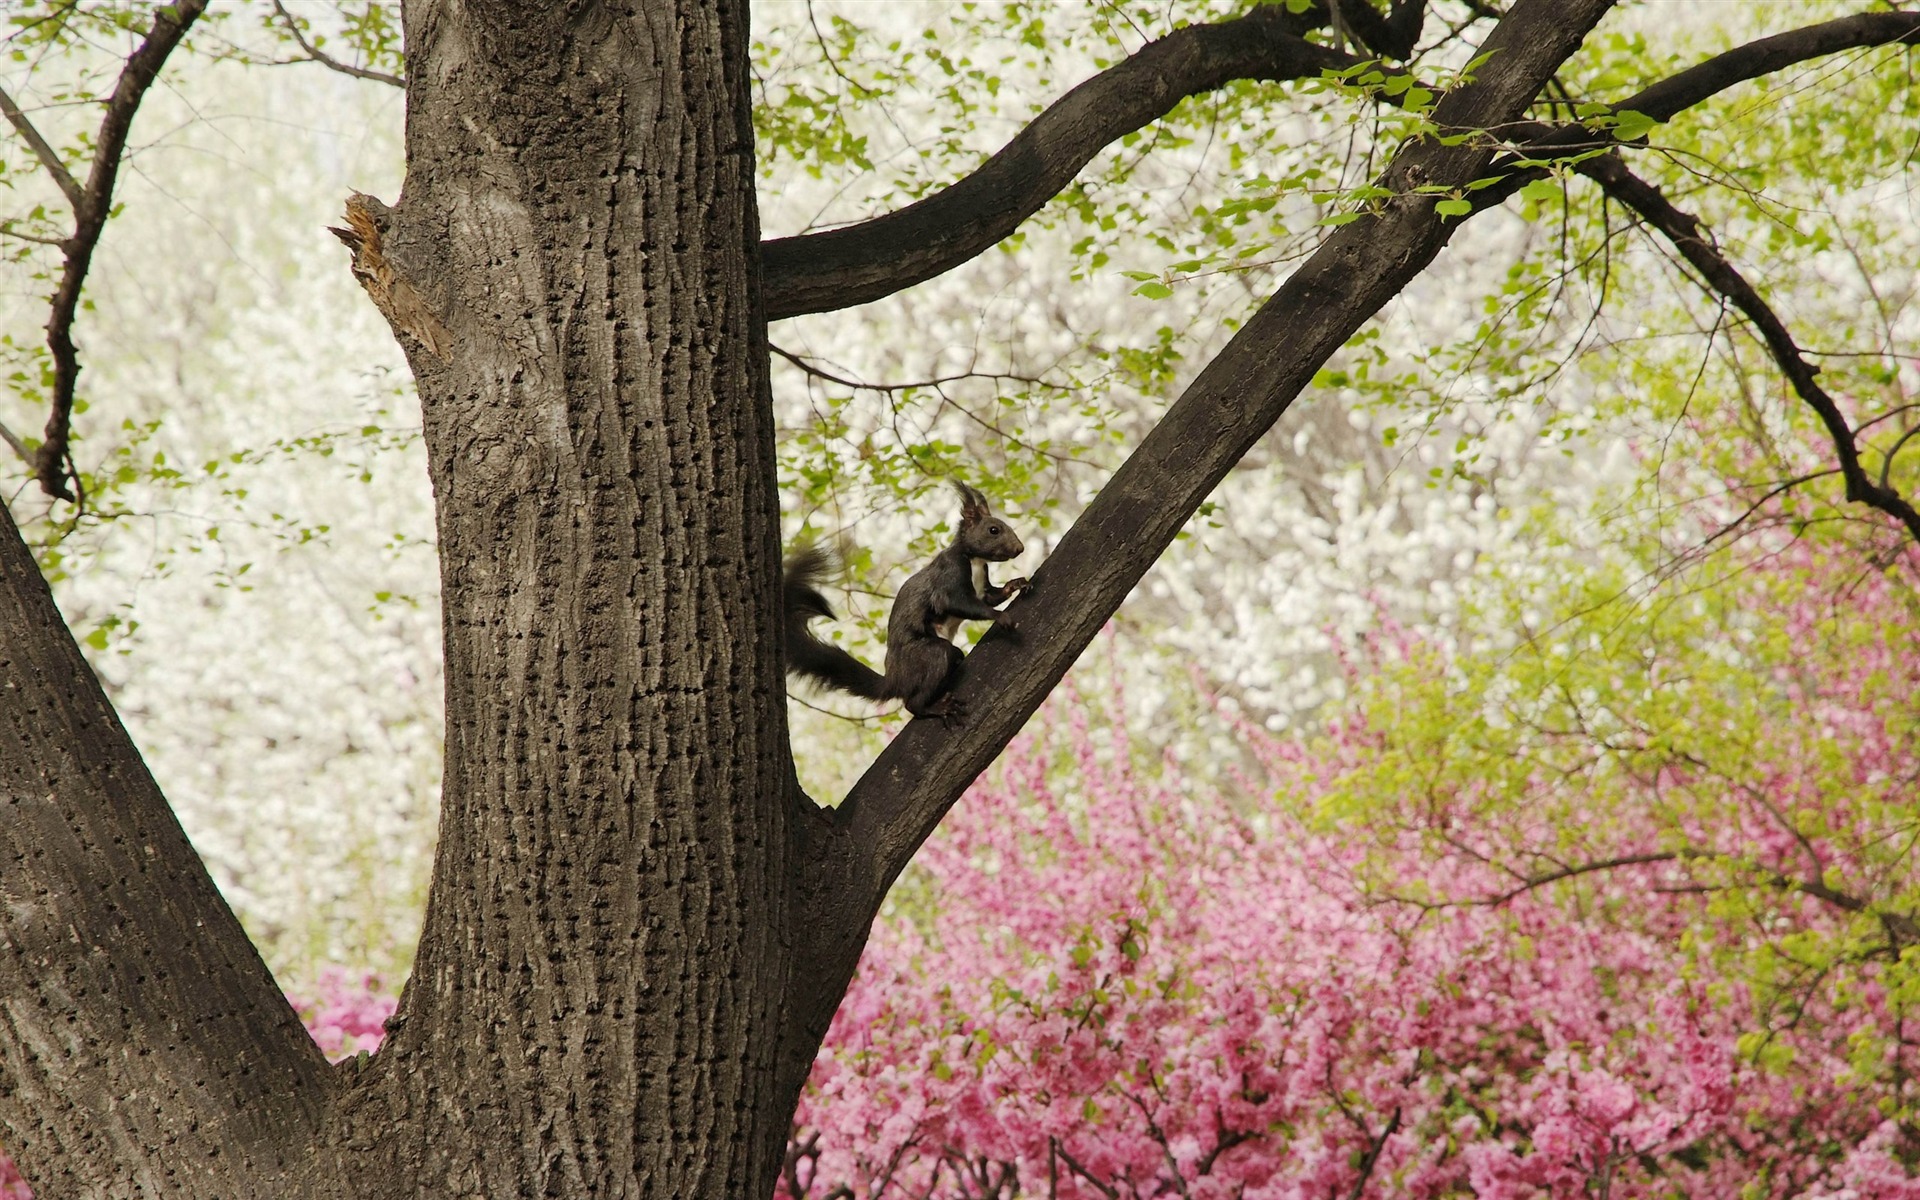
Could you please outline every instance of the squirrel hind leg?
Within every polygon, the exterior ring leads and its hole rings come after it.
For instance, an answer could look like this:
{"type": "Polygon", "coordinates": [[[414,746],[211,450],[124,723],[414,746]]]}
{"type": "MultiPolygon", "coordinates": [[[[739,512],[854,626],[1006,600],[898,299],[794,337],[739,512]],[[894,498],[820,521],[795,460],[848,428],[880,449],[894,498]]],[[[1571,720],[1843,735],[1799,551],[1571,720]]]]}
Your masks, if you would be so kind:
{"type": "Polygon", "coordinates": [[[916,716],[935,716],[951,724],[964,715],[964,705],[948,694],[958,682],[964,655],[956,646],[944,641],[935,639],[917,643],[911,656],[911,672],[914,682],[902,697],[909,712],[916,716]]]}
{"type": "Polygon", "coordinates": [[[965,725],[967,709],[965,702],[949,694],[940,697],[916,710],[909,707],[915,718],[928,718],[939,719],[947,728],[959,728],[965,725]]]}

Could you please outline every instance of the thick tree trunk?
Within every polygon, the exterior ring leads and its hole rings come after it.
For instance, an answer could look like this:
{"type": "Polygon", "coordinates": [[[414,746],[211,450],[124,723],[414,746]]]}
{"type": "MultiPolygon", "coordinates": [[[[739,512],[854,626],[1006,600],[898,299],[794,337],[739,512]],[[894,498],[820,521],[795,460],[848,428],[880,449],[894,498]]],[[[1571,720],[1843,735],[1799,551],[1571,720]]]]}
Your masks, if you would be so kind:
{"type": "Polygon", "coordinates": [[[798,795],[788,757],[776,606],[778,542],[773,433],[759,292],[745,4],[725,1],[630,7],[446,1],[408,4],[408,174],[402,203],[383,218],[384,290],[419,379],[438,514],[447,664],[447,760],[439,850],[421,949],[392,1040],[346,1103],[351,1138],[384,1161],[354,1167],[356,1191],[427,1196],[575,1195],[739,1198],[770,1192],[798,1082],[775,1088],[794,914],[788,901],[798,795]]]}
{"type": "Polygon", "coordinates": [[[306,1154],[320,1115],[326,1065],[197,858],[70,634],[5,505],[0,503],[0,1143],[17,1156],[42,1197],[218,1197],[275,1192],[306,1154]]]}

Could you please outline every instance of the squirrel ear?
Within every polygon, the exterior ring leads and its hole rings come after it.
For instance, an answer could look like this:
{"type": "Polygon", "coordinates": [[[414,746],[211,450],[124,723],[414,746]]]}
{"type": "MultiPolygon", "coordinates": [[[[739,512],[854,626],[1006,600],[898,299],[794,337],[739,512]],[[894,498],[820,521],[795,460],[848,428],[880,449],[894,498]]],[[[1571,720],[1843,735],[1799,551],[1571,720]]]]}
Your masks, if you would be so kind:
{"type": "Polygon", "coordinates": [[[982,494],[965,483],[955,480],[953,485],[960,494],[962,501],[962,523],[968,524],[985,519],[989,514],[987,502],[982,494]]]}

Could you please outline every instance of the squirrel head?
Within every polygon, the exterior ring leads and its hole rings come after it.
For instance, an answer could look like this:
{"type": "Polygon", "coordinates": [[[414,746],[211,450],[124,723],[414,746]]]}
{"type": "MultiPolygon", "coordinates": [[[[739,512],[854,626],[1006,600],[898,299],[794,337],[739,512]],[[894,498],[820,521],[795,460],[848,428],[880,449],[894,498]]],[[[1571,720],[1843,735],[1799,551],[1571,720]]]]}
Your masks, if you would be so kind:
{"type": "Polygon", "coordinates": [[[1024,551],[1023,543],[1004,520],[992,514],[983,495],[968,485],[955,481],[955,487],[962,497],[962,516],[955,543],[968,557],[998,562],[1013,559],[1024,551]]]}

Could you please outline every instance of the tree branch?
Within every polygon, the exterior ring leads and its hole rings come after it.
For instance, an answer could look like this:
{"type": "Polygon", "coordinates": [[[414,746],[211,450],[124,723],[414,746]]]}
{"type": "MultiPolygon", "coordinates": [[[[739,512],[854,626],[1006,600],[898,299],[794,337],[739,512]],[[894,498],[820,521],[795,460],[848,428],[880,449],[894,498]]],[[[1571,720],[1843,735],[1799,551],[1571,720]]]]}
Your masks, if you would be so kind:
{"type": "MultiPolygon", "coordinates": [[[[1920,43],[1920,13],[1890,12],[1849,16],[1764,38],[1724,52],[1654,84],[1610,107],[1613,113],[1638,112],[1664,122],[1734,86],[1809,60],[1848,50],[1884,45],[1920,43]]],[[[1475,212],[1501,204],[1527,183],[1547,173],[1539,168],[1521,168],[1519,162],[1571,157],[1620,144],[1608,133],[1583,124],[1554,125],[1543,122],[1524,122],[1504,130],[1518,150],[1495,161],[1488,174],[1503,176],[1503,181],[1474,194],[1475,212]]]]}
{"type": "Polygon", "coordinates": [[[273,8],[296,43],[309,60],[337,72],[356,78],[378,82],[404,89],[406,80],[389,73],[355,66],[339,61],[321,51],[307,39],[297,20],[289,13],[280,0],[273,0],[273,8]]]}
{"type": "Polygon", "coordinates": [[[26,464],[33,465],[33,455],[24,441],[8,427],[4,423],[0,423],[0,441],[4,441],[26,464]]]}
{"type": "Polygon", "coordinates": [[[1358,1176],[1348,1195],[1348,1200],[1360,1200],[1388,1140],[1399,1128],[1402,1112],[1396,1105],[1388,1122],[1378,1135],[1370,1138],[1368,1147],[1358,1167],[1358,1176]]]}
{"type": "Polygon", "coordinates": [[[1663,122],[1738,83],[1749,81],[1803,62],[1848,50],[1895,43],[1914,44],[1920,41],[1920,12],[1879,12],[1854,15],[1762,38],[1722,53],[1646,88],[1614,107],[1618,111],[1638,111],[1663,122]]]}
{"type": "MultiPolygon", "coordinates": [[[[1568,865],[1524,877],[1520,885],[1506,892],[1485,898],[1461,902],[1474,907],[1501,907],[1524,894],[1556,882],[1627,867],[1676,862],[1716,862],[1758,876],[1762,885],[1781,891],[1802,894],[1849,913],[1871,917],[1879,921],[1895,951],[1920,941],[1920,922],[1909,915],[1881,907],[1875,903],[1826,884],[1817,870],[1805,876],[1796,876],[1728,854],[1695,847],[1683,847],[1674,851],[1634,854],[1568,865]]],[[[1674,891],[1683,889],[1665,888],[1655,890],[1674,891]]]]}
{"type": "MultiPolygon", "coordinates": [[[[859,890],[858,902],[875,910],[886,890],[963,790],[1010,740],[1209,493],[1357,329],[1426,267],[1461,223],[1437,215],[1432,197],[1412,192],[1419,182],[1459,188],[1483,174],[1493,150],[1470,142],[1450,146],[1428,139],[1411,142],[1396,155],[1382,180],[1393,199],[1333,233],[1206,367],[1114,475],[1034,576],[1033,587],[1014,603],[1019,632],[992,630],[967,659],[958,693],[976,718],[959,732],[930,721],[914,721],[889,745],[832,816],[840,844],[819,857],[823,890],[859,890]]],[[[1435,110],[1436,121],[1454,128],[1486,128],[1514,120],[1611,5],[1611,0],[1520,0],[1485,43],[1501,67],[1446,95],[1435,110]]]]}
{"type": "Polygon", "coordinates": [[[55,368],[50,415],[35,464],[35,475],[46,494],[71,501],[76,497],[67,484],[76,478],[69,452],[71,414],[80,366],[71,334],[91,260],[112,209],[113,190],[134,116],[166,60],[207,6],[208,0],[180,0],[157,8],[152,30],[123,68],[94,140],[95,152],[87,183],[74,200],[74,232],[65,244],[67,261],[52,301],[46,336],[55,368]]]}
{"type": "Polygon", "coordinates": [[[85,202],[80,185],[68,169],[57,150],[49,144],[7,91],[0,87],[0,110],[27,144],[41,164],[76,210],[85,202]]]}
{"type": "Polygon", "coordinates": [[[78,648],[4,503],[0,503],[0,996],[7,998],[0,1024],[0,1128],[12,1131],[8,1144],[41,1197],[164,1195],[186,1197],[290,1194],[280,1186],[324,1109],[331,1072],[198,858],[78,648]]]}
{"type": "Polygon", "coordinates": [[[1382,14],[1367,0],[1348,0],[1339,6],[1341,21],[1360,43],[1373,53],[1386,58],[1401,60],[1409,59],[1415,51],[1424,22],[1425,0],[1392,0],[1387,14],[1382,14]]]}
{"type": "MultiPolygon", "coordinates": [[[[1169,113],[1183,99],[1239,79],[1280,80],[1310,78],[1355,64],[1356,56],[1305,41],[1301,34],[1331,18],[1322,7],[1296,17],[1275,4],[1222,24],[1189,27],[1163,38],[1069,92],[970,176],[901,210],[845,228],[764,242],[764,276],[770,321],[870,302],[955,268],[996,244],[1053,197],[1107,144],[1169,113]]],[[[1660,81],[1614,107],[1666,120],[1734,85],[1809,59],[1849,49],[1920,40],[1920,13],[1894,12],[1855,15],[1756,40],[1660,81]]],[[[1476,210],[1497,206],[1542,171],[1515,166],[1518,160],[1567,157],[1615,142],[1589,126],[1520,121],[1517,115],[1502,130],[1521,150],[1498,161],[1489,173],[1507,175],[1507,181],[1474,194],[1476,210]]],[[[1418,36],[1422,5],[1395,3],[1385,19],[1361,0],[1342,17],[1369,48],[1391,57],[1403,38],[1418,36]]]]}
{"type": "Polygon", "coordinates": [[[1502,907],[1522,895],[1557,882],[1575,878],[1588,874],[1610,871],[1626,867],[1670,863],[1695,858],[1712,857],[1706,854],[1687,851],[1640,853],[1581,863],[1525,876],[1519,885],[1503,893],[1471,902],[1475,906],[1502,907]]]}
{"type": "Polygon", "coordinates": [[[1158,40],[1071,90],[973,173],[933,195],[890,214],[844,228],[769,241],[762,248],[769,320],[865,304],[936,276],[971,259],[1006,237],[1057,193],[1105,146],[1167,114],[1183,99],[1239,79],[1278,80],[1313,78],[1357,61],[1352,55],[1307,42],[1300,35],[1315,19],[1288,14],[1283,5],[1269,5],[1226,23],[1188,27],[1158,40]]]}
{"type": "Polygon", "coordinates": [[[1854,433],[1832,397],[1817,383],[1817,368],[1808,362],[1779,317],[1703,231],[1698,220],[1674,206],[1655,185],[1634,175],[1616,153],[1580,162],[1578,172],[1599,183],[1604,191],[1661,232],[1698,274],[1708,290],[1732,303],[1749,321],[1803,403],[1820,419],[1834,448],[1848,500],[1867,505],[1899,520],[1916,542],[1920,542],[1920,512],[1897,491],[1872,479],[1860,462],[1854,433]]]}

